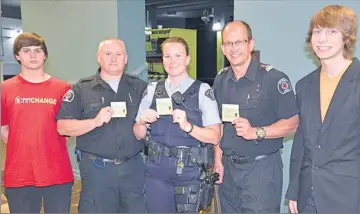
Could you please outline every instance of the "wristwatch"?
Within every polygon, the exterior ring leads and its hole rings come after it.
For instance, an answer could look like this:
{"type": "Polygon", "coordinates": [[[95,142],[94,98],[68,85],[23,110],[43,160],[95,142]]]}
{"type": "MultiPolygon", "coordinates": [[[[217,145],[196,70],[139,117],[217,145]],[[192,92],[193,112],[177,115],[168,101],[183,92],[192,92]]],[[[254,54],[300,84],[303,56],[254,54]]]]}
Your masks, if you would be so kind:
{"type": "Polygon", "coordinates": [[[256,141],[259,142],[260,142],[265,138],[266,134],[266,130],[262,127],[256,127],[256,137],[257,137],[256,141]]]}
{"type": "Polygon", "coordinates": [[[191,133],[194,127],[193,124],[190,124],[190,126],[184,128],[186,129],[184,131],[189,134],[190,133],[191,133]]]}

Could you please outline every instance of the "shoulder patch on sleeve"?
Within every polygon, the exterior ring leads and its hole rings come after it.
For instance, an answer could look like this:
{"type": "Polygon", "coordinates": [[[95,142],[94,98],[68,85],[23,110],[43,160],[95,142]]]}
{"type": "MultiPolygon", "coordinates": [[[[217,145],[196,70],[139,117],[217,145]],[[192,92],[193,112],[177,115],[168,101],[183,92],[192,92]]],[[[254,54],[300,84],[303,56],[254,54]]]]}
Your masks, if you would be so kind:
{"type": "Polygon", "coordinates": [[[127,73],[126,75],[131,79],[140,79],[138,76],[130,74],[127,73]]]}
{"type": "Polygon", "coordinates": [[[272,70],[273,68],[273,66],[269,64],[261,64],[262,69],[263,68],[268,72],[272,70]]]}
{"type": "Polygon", "coordinates": [[[63,97],[62,101],[66,102],[70,102],[68,103],[72,102],[75,96],[74,92],[71,88],[70,91],[69,89],[63,97]]]}
{"type": "Polygon", "coordinates": [[[214,101],[215,99],[215,97],[212,89],[211,88],[209,89],[205,92],[205,96],[209,98],[214,101]]]}
{"type": "Polygon", "coordinates": [[[281,94],[285,94],[293,90],[292,89],[292,88],[290,83],[288,79],[286,78],[282,78],[278,81],[277,88],[278,86],[278,90],[281,94]]]}

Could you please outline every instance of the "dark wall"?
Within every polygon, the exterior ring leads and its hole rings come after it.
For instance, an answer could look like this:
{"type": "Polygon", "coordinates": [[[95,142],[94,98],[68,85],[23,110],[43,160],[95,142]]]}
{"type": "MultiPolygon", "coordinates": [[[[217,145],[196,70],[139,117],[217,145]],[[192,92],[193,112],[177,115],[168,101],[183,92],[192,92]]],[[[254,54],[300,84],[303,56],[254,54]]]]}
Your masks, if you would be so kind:
{"type": "MultiPolygon", "coordinates": [[[[197,59],[191,59],[193,60],[197,60],[197,79],[201,81],[206,82],[212,85],[214,79],[217,73],[217,50],[216,43],[217,45],[216,36],[216,32],[212,31],[212,21],[206,24],[202,21],[200,17],[195,18],[186,18],[188,19],[175,18],[161,19],[157,20],[157,24],[163,25],[163,28],[178,28],[193,29],[197,30],[197,59]]],[[[225,57],[225,65],[229,65],[229,64],[225,57]]],[[[232,15],[229,19],[233,21],[232,15]]]]}
{"type": "Polygon", "coordinates": [[[11,78],[15,76],[16,75],[4,75],[3,78],[3,80],[6,80],[11,78]]]}
{"type": "MultiPolygon", "coordinates": [[[[157,22],[158,25],[163,25],[163,28],[184,28],[186,27],[185,18],[167,18],[165,19],[158,19],[157,22]]],[[[157,26],[153,27],[156,28],[156,27],[157,26]]]]}
{"type": "MultiPolygon", "coordinates": [[[[2,11],[1,16],[6,18],[21,19],[21,9],[22,8],[13,6],[1,4],[1,9],[2,11]]],[[[0,1],[1,3],[1,0],[0,1]]]]}
{"type": "Polygon", "coordinates": [[[212,84],[217,72],[217,59],[216,36],[216,32],[212,31],[212,22],[206,24],[199,18],[187,18],[186,21],[186,29],[196,29],[197,31],[197,79],[201,81],[206,82],[212,85],[212,84]]]}

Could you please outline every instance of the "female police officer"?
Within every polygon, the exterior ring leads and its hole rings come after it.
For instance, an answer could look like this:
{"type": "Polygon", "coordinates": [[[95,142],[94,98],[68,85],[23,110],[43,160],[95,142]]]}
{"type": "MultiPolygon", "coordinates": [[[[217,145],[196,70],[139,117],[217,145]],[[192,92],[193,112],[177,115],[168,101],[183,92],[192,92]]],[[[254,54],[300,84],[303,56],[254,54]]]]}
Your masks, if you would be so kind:
{"type": "Polygon", "coordinates": [[[198,163],[207,158],[205,153],[200,145],[218,144],[220,137],[220,121],[217,104],[214,97],[213,92],[209,85],[190,78],[187,72],[187,66],[190,60],[188,45],[184,39],[177,37],[173,37],[165,40],[162,44],[163,64],[168,76],[166,80],[152,83],[148,85],[141,102],[134,127],[135,136],[139,139],[144,139],[149,133],[148,148],[148,156],[146,162],[146,204],[148,212],[197,212],[199,208],[199,179],[201,168],[198,163]],[[149,126],[151,133],[147,132],[149,126]]]}

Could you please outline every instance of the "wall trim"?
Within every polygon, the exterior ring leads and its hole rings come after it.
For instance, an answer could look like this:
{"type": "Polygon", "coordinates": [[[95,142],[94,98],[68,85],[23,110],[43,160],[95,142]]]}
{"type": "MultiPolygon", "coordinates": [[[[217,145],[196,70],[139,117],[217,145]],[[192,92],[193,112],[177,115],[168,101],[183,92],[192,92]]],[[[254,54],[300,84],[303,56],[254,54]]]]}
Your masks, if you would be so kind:
{"type": "Polygon", "coordinates": [[[81,180],[80,173],[79,169],[74,169],[73,167],[73,171],[75,179],[76,180],[81,180]]]}

